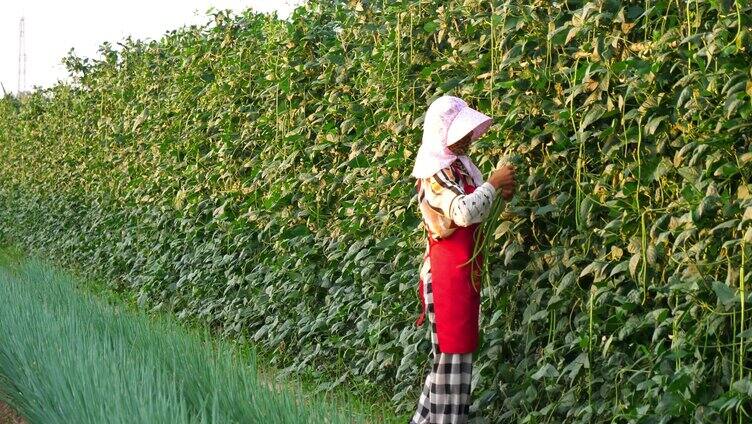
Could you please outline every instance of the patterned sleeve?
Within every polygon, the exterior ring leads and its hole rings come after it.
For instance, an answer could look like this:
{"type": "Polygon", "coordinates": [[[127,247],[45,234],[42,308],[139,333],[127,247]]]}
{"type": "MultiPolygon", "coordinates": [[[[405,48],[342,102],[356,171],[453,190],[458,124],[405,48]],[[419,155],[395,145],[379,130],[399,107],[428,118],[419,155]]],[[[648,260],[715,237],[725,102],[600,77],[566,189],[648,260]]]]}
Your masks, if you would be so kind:
{"type": "Polygon", "coordinates": [[[472,194],[465,194],[463,188],[458,183],[451,168],[446,168],[426,180],[425,198],[429,206],[445,217],[452,220],[458,226],[468,226],[472,224],[482,222],[488,215],[497,192],[490,183],[486,182],[479,186],[472,194]]]}

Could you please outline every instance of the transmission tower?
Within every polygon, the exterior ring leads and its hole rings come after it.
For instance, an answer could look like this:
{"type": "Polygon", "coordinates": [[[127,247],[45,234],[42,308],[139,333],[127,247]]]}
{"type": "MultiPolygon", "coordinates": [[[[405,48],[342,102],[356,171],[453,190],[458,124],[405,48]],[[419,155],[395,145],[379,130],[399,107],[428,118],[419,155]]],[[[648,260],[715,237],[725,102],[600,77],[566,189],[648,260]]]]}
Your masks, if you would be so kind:
{"type": "Polygon", "coordinates": [[[18,60],[18,78],[17,93],[20,94],[22,89],[26,89],[26,51],[25,28],[25,18],[21,17],[19,25],[19,46],[18,53],[19,51],[18,60]]]}

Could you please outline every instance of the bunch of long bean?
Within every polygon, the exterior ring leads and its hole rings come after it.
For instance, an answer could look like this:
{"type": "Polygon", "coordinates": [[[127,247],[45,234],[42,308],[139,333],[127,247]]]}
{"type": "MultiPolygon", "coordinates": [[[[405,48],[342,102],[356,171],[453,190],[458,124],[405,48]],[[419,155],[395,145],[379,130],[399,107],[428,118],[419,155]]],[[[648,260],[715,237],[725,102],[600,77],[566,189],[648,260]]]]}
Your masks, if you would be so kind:
{"type": "MultiPolygon", "coordinates": [[[[480,281],[486,284],[490,284],[490,280],[489,261],[486,259],[490,253],[493,240],[493,234],[499,223],[499,218],[504,208],[506,203],[499,194],[494,201],[491,207],[491,210],[487,218],[480,224],[475,233],[475,244],[472,259],[468,262],[473,262],[480,255],[482,262],[480,265],[480,281]]],[[[473,280],[472,280],[474,288],[480,287],[476,282],[477,272],[472,273],[473,280]]]]}
{"type": "MultiPolygon", "coordinates": [[[[477,228],[474,235],[475,242],[472,257],[466,264],[475,263],[479,256],[482,262],[478,273],[474,268],[472,275],[472,283],[474,288],[478,291],[483,282],[490,287],[490,270],[488,258],[494,240],[493,236],[499,224],[500,217],[505,208],[506,202],[500,194],[495,198],[488,216],[477,228]],[[480,278],[480,281],[475,280],[480,278]]],[[[520,158],[505,157],[499,162],[498,166],[511,165],[514,160],[520,158]]]]}

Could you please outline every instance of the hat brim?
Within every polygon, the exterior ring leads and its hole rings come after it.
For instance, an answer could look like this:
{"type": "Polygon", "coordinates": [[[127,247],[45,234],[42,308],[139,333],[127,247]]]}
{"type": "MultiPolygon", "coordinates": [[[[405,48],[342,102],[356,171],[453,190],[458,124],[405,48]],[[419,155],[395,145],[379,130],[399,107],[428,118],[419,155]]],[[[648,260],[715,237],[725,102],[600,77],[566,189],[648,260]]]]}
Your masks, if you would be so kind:
{"type": "Polygon", "coordinates": [[[447,146],[454,144],[472,131],[471,141],[474,141],[481,137],[489,129],[492,124],[492,119],[488,116],[469,107],[463,107],[456,116],[450,125],[447,135],[447,146]]]}

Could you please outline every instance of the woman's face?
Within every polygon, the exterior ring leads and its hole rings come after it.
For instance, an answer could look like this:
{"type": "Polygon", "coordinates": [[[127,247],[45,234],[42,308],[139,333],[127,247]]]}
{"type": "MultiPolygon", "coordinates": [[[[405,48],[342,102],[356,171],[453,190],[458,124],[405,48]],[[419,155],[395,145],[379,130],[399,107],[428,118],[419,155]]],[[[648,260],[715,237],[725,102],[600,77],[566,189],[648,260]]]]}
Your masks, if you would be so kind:
{"type": "Polygon", "coordinates": [[[455,143],[448,146],[449,150],[453,152],[455,155],[460,156],[465,155],[469,146],[471,143],[472,131],[466,135],[455,143]]]}

